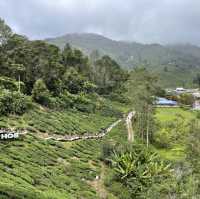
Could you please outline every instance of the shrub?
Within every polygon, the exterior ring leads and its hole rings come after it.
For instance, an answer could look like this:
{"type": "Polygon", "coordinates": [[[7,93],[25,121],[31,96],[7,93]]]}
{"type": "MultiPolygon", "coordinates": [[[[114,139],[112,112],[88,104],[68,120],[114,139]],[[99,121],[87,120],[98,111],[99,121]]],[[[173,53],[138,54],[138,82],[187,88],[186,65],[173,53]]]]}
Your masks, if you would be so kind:
{"type": "Polygon", "coordinates": [[[42,105],[47,106],[49,105],[50,101],[50,95],[49,91],[46,86],[43,80],[42,79],[38,79],[35,83],[32,91],[32,96],[34,100],[42,105]]]}
{"type": "Polygon", "coordinates": [[[110,100],[116,101],[122,103],[130,103],[130,101],[127,97],[127,95],[126,97],[123,93],[115,92],[116,93],[111,93],[111,94],[107,96],[110,100]]]}
{"type": "Polygon", "coordinates": [[[74,107],[78,110],[83,112],[92,113],[95,111],[96,107],[95,103],[91,103],[93,102],[87,98],[86,97],[85,95],[81,93],[79,96],[78,94],[74,100],[74,107]]]}
{"type": "Polygon", "coordinates": [[[46,102],[45,106],[46,106],[51,109],[59,110],[63,108],[65,105],[63,101],[58,97],[49,97],[47,101],[46,102]]]}
{"type": "Polygon", "coordinates": [[[108,117],[106,116],[113,117],[122,117],[122,113],[118,110],[117,111],[114,107],[106,105],[102,105],[100,108],[100,111],[102,115],[108,117]]]}
{"type": "Polygon", "coordinates": [[[77,94],[82,91],[83,91],[83,87],[85,80],[85,78],[77,72],[74,68],[70,68],[64,75],[64,85],[66,85],[66,91],[67,89],[70,93],[77,94]]]}
{"type": "Polygon", "coordinates": [[[172,144],[173,140],[173,135],[171,133],[169,128],[163,128],[161,129],[159,130],[161,131],[156,132],[155,140],[154,140],[156,145],[159,147],[164,148],[170,148],[172,144]]]}
{"type": "Polygon", "coordinates": [[[73,104],[75,99],[74,95],[73,95],[69,93],[65,93],[61,95],[60,94],[60,99],[61,99],[63,103],[64,101],[64,108],[74,107],[73,106],[73,104]]]}
{"type": "Polygon", "coordinates": [[[6,90],[2,90],[0,94],[0,113],[1,115],[16,114],[20,115],[24,113],[30,108],[31,104],[31,99],[23,94],[15,91],[13,92],[6,90]]]}
{"type": "Polygon", "coordinates": [[[106,163],[106,164],[110,164],[111,163],[110,159],[114,151],[114,144],[110,142],[106,141],[102,144],[101,153],[100,159],[106,163]]]}
{"type": "Polygon", "coordinates": [[[196,115],[197,119],[200,119],[200,112],[198,111],[196,115]]]}
{"type": "Polygon", "coordinates": [[[17,86],[16,81],[10,78],[6,77],[0,77],[0,86],[1,88],[10,90],[15,91],[17,90],[17,86]]]}
{"type": "Polygon", "coordinates": [[[89,113],[93,113],[95,110],[95,105],[93,104],[75,104],[75,108],[79,111],[89,113]]]}
{"type": "Polygon", "coordinates": [[[91,93],[95,92],[95,91],[97,88],[98,87],[94,84],[88,81],[85,81],[83,84],[83,89],[85,93],[91,93]]]}
{"type": "Polygon", "coordinates": [[[73,99],[74,97],[62,94],[63,95],[61,95],[58,97],[50,97],[48,98],[48,102],[47,106],[52,109],[59,110],[67,109],[72,108],[74,103],[74,99],[73,99]]]}
{"type": "Polygon", "coordinates": [[[186,105],[190,105],[191,106],[194,102],[194,97],[190,94],[181,94],[179,100],[180,103],[186,105]]]}
{"type": "Polygon", "coordinates": [[[92,113],[94,112],[96,107],[95,103],[94,103],[83,94],[76,95],[65,92],[65,93],[61,95],[58,97],[50,97],[48,101],[48,105],[46,105],[50,108],[58,110],[61,109],[65,109],[74,108],[78,110],[79,111],[83,112],[92,113]]]}

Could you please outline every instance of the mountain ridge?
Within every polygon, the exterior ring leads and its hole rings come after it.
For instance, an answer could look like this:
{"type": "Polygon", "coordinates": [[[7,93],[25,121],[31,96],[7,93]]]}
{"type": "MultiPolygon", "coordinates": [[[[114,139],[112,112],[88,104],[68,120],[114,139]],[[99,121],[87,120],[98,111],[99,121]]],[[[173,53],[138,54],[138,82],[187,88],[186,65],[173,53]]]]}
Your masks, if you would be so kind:
{"type": "Polygon", "coordinates": [[[195,77],[196,73],[200,73],[200,47],[190,44],[176,44],[164,45],[157,43],[148,44],[144,44],[136,42],[120,41],[114,40],[98,34],[92,33],[72,33],[59,37],[46,39],[47,42],[56,45],[61,48],[64,48],[65,44],[68,43],[72,45],[73,47],[81,49],[84,53],[90,56],[94,51],[98,50],[100,55],[109,55],[114,59],[120,64],[122,68],[129,69],[139,66],[143,66],[154,72],[158,73],[162,81],[163,85],[168,87],[175,86],[191,86],[195,77]],[[172,83],[174,79],[176,79],[175,84],[172,83]]]}

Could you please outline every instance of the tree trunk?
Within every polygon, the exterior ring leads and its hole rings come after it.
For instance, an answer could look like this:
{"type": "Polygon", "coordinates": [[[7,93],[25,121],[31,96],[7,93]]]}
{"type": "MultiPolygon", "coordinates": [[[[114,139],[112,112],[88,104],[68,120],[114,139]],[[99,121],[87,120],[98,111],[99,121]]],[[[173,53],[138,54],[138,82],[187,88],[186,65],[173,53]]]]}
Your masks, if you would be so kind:
{"type": "Polygon", "coordinates": [[[149,106],[147,106],[147,125],[146,138],[146,142],[148,148],[149,146],[149,106]]]}
{"type": "Polygon", "coordinates": [[[20,82],[21,82],[20,78],[20,74],[18,77],[18,90],[20,94],[21,91],[21,87],[20,82]]]}

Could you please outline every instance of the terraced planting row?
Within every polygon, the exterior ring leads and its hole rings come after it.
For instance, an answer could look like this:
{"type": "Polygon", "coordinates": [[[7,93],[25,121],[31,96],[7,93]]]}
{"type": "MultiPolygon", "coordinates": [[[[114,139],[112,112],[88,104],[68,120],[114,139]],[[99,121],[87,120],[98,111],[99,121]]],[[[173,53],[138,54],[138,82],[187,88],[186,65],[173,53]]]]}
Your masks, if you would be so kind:
{"type": "Polygon", "coordinates": [[[86,114],[81,112],[73,111],[60,112],[45,110],[32,110],[22,116],[0,117],[0,128],[11,128],[24,129],[28,129],[34,132],[39,132],[51,134],[66,135],[78,135],[76,134],[82,135],[86,133],[92,134],[92,133],[96,134],[103,128],[107,127],[117,119],[114,117],[105,117],[100,114],[86,114]]]}
{"type": "MultiPolygon", "coordinates": [[[[93,185],[93,182],[97,182],[96,178],[101,176],[101,162],[100,160],[101,152],[104,141],[121,142],[127,139],[127,136],[124,123],[119,123],[108,135],[101,139],[97,140],[84,140],[71,143],[66,143],[56,142],[52,140],[39,139],[35,134],[23,136],[18,140],[0,142],[0,180],[0,199],[7,199],[13,198],[18,199],[25,198],[32,199],[77,199],[81,198],[94,199],[92,198],[99,199],[99,194],[93,185]]],[[[82,113],[65,112],[67,113],[52,113],[41,111],[35,111],[20,117],[13,116],[6,119],[2,117],[0,124],[14,125],[15,127],[22,128],[31,127],[30,122],[35,121],[34,125],[38,122],[43,125],[50,124],[54,119],[57,120],[56,126],[51,129],[47,128],[43,130],[54,131],[62,123],[61,133],[70,123],[75,125],[80,124],[79,130],[82,129],[90,129],[91,132],[96,131],[101,128],[109,125],[117,118],[104,117],[100,115],[85,115],[82,113]],[[72,121],[73,115],[76,119],[72,121]],[[40,122],[39,118],[44,118],[40,122]]],[[[39,131],[44,131],[36,126],[35,128],[39,131]]]]}
{"type": "Polygon", "coordinates": [[[100,172],[99,164],[100,146],[100,142],[92,141],[82,141],[74,144],[68,148],[68,146],[52,141],[43,141],[31,136],[29,136],[23,140],[18,140],[11,142],[0,142],[0,154],[1,158],[0,163],[0,176],[1,180],[0,185],[0,199],[6,199],[14,197],[16,199],[27,198],[31,199],[44,198],[58,199],[77,198],[85,198],[89,199],[98,198],[97,194],[91,186],[86,182],[93,181],[100,172]],[[15,189],[11,188],[15,187],[15,189]]]}
{"type": "Polygon", "coordinates": [[[102,168],[102,164],[100,160],[102,147],[105,140],[115,141],[120,140],[127,139],[127,135],[120,129],[126,127],[121,123],[118,125],[107,135],[104,138],[96,140],[82,140],[71,143],[64,143],[51,140],[40,139],[36,133],[44,133],[61,135],[83,135],[87,133],[91,134],[95,134],[106,128],[116,121],[116,117],[103,116],[103,113],[90,114],[79,112],[74,110],[62,112],[51,111],[43,108],[38,108],[30,111],[22,116],[11,115],[8,117],[0,117],[0,128],[27,129],[33,133],[22,136],[17,140],[9,141],[0,141],[0,148],[0,198],[3,199],[8,199],[12,198],[19,199],[80,199],[84,198],[91,199],[99,199],[99,191],[95,188],[94,183],[98,183],[97,179],[101,176],[102,168]]]}

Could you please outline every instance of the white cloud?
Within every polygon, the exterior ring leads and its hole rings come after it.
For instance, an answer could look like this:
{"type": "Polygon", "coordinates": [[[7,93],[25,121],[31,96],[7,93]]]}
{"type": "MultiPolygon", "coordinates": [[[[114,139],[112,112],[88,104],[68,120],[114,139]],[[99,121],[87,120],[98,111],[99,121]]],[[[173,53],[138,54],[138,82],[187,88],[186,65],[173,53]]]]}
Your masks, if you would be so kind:
{"type": "Polygon", "coordinates": [[[45,0],[0,0],[0,17],[4,18],[8,24],[21,34],[25,34],[32,38],[42,38],[61,35],[71,32],[93,32],[100,33],[115,39],[132,40],[143,42],[160,42],[164,43],[181,42],[189,42],[193,43],[200,42],[200,37],[198,33],[200,32],[200,0],[125,0],[45,0]]]}

